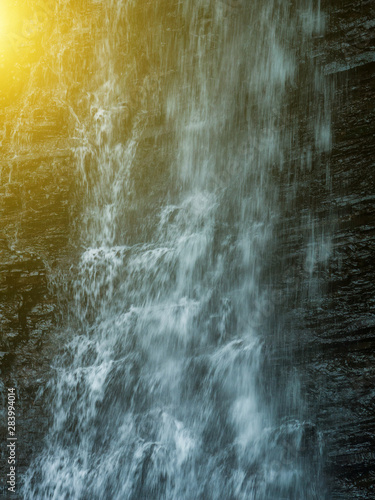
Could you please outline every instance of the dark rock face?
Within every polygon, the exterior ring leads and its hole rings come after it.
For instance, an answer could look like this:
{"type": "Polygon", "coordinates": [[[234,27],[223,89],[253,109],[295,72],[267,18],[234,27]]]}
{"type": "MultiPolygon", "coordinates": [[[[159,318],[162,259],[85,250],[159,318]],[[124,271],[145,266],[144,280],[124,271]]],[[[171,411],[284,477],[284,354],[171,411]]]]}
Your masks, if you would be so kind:
{"type": "MultiPolygon", "coordinates": [[[[32,154],[36,148],[32,148],[29,154],[20,155],[17,160],[4,156],[2,167],[3,180],[0,191],[0,225],[1,229],[0,252],[0,307],[1,329],[0,347],[2,412],[0,428],[2,443],[6,442],[7,435],[5,402],[8,388],[14,387],[17,393],[16,408],[17,413],[16,428],[20,445],[17,449],[17,468],[18,478],[28,465],[31,453],[41,445],[43,433],[47,423],[46,409],[37,397],[38,390],[48,380],[51,360],[57,351],[56,330],[56,311],[57,301],[53,288],[53,276],[57,269],[61,270],[68,255],[68,213],[72,172],[68,152],[56,153],[56,141],[49,144],[45,140],[43,153],[32,154]]],[[[6,467],[6,448],[2,445],[1,453],[1,488],[5,487],[6,467]]]]}
{"type": "MultiPolygon", "coordinates": [[[[328,175],[325,171],[310,173],[302,183],[301,207],[314,204],[318,227],[333,226],[333,247],[328,266],[323,266],[316,281],[317,298],[301,299],[291,314],[291,322],[298,325],[297,349],[304,351],[300,369],[302,392],[323,436],[325,452],[325,467],[330,499],[367,499],[375,495],[375,411],[374,398],[375,376],[375,267],[375,193],[374,189],[375,125],[375,14],[372,1],[342,1],[322,5],[329,16],[325,38],[317,41],[315,55],[323,66],[328,81],[334,83],[333,116],[333,143],[328,175]]],[[[27,123],[32,146],[21,147],[21,152],[15,159],[13,146],[5,140],[2,146],[0,200],[0,319],[1,323],[0,356],[2,382],[1,393],[4,402],[8,386],[17,389],[17,434],[22,444],[18,448],[18,474],[22,475],[40,446],[48,421],[48,405],[37,393],[48,380],[51,362],[59,348],[58,326],[62,310],[55,284],[74,259],[74,248],[70,242],[73,169],[67,130],[70,118],[67,111],[56,106],[43,113],[40,106],[27,123]]],[[[151,168],[148,159],[165,128],[156,122],[157,129],[151,128],[145,133],[138,160],[151,168]]],[[[4,443],[7,435],[5,405],[0,416],[0,441],[4,443]]],[[[1,445],[0,487],[4,488],[6,449],[1,445]]],[[[148,186],[139,176],[140,192],[159,189],[154,181],[148,186]]],[[[149,60],[142,54],[143,73],[152,75],[153,69],[149,60]]],[[[73,86],[69,89],[75,101],[79,102],[79,91],[73,86]]],[[[295,239],[289,234],[287,244],[296,253],[295,239]]],[[[74,66],[74,58],[68,50],[66,65],[74,66]]],[[[311,286],[301,278],[299,286],[311,286]]],[[[85,51],[90,52],[90,44],[86,42],[85,51]]]]}
{"type": "Polygon", "coordinates": [[[330,160],[331,191],[328,199],[323,199],[316,193],[315,198],[322,203],[321,221],[324,220],[324,206],[329,205],[334,225],[332,258],[321,276],[326,288],[317,304],[304,312],[307,335],[310,339],[310,352],[307,356],[305,377],[312,405],[317,404],[317,425],[323,430],[326,452],[326,469],[329,480],[332,499],[369,498],[375,494],[375,426],[374,409],[375,365],[374,361],[375,323],[374,293],[375,271],[373,264],[375,256],[375,172],[374,167],[375,145],[375,112],[373,104],[375,97],[375,14],[372,2],[331,2],[326,9],[330,14],[328,29],[323,43],[326,77],[334,80],[335,89],[333,107],[333,145],[330,160]]]}

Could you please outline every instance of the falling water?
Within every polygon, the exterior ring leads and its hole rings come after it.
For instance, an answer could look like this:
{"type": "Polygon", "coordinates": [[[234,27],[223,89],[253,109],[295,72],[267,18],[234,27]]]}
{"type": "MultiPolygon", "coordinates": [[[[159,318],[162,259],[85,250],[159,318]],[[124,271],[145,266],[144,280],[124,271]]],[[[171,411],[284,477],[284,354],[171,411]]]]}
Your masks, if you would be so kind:
{"type": "Polygon", "coordinates": [[[74,124],[74,155],[77,168],[77,205],[79,212],[72,232],[79,240],[80,253],[67,291],[66,346],[54,365],[54,375],[47,389],[52,399],[52,420],[42,453],[33,462],[25,479],[24,496],[29,499],[245,499],[268,500],[324,498],[317,439],[306,442],[313,425],[306,420],[297,376],[287,384],[278,384],[271,364],[272,339],[283,328],[278,313],[284,303],[273,299],[279,273],[273,271],[275,254],[283,263],[278,230],[284,213],[293,208],[300,174],[329,146],[329,120],[324,83],[310,55],[312,38],[323,30],[323,15],[308,2],[187,0],[182,3],[156,1],[155,19],[136,20],[138,0],[101,0],[102,16],[95,37],[91,65],[95,71],[80,83],[86,86],[86,111],[80,113],[67,102],[74,124]],[[130,42],[143,30],[155,34],[142,43],[158,60],[142,77],[130,42]],[[148,156],[141,151],[148,138],[156,137],[148,156]],[[131,92],[134,88],[138,101],[133,108],[131,92]],[[301,106],[307,121],[300,121],[301,106]],[[153,113],[163,117],[158,125],[153,113]]]}

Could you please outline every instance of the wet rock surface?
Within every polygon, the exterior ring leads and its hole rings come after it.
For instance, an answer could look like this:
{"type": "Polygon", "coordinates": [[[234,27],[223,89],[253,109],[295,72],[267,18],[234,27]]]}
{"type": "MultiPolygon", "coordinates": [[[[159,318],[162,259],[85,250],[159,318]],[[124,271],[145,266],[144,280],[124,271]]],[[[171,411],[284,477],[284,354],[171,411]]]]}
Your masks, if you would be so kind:
{"type": "Polygon", "coordinates": [[[312,193],[317,203],[321,203],[319,219],[322,226],[329,216],[334,224],[331,256],[327,267],[321,270],[320,277],[323,292],[311,307],[296,314],[299,318],[303,317],[306,330],[302,335],[307,348],[304,380],[312,408],[316,406],[318,427],[323,431],[326,454],[326,470],[332,499],[371,498],[375,495],[375,404],[375,369],[374,358],[375,336],[374,269],[375,247],[375,112],[373,104],[375,97],[375,14],[372,2],[331,2],[327,7],[330,17],[324,43],[325,73],[334,83],[333,117],[332,121],[333,139],[330,161],[329,195],[324,197],[317,192],[312,193]]]}
{"type": "MultiPolygon", "coordinates": [[[[374,307],[375,205],[374,177],[375,137],[374,85],[375,73],[375,12],[371,1],[335,1],[322,6],[329,14],[325,37],[317,42],[315,56],[322,63],[327,79],[334,83],[332,152],[326,162],[330,171],[309,172],[303,180],[297,216],[289,215],[286,243],[297,262],[307,258],[298,253],[301,226],[300,219],[305,207],[315,205],[316,229],[324,235],[324,228],[334,232],[329,261],[311,275],[302,270],[298,279],[299,299],[286,321],[297,326],[293,345],[280,350],[280,356],[289,356],[297,364],[309,410],[323,438],[325,454],[325,467],[330,499],[367,499],[375,495],[375,311],[374,307]]],[[[48,406],[39,393],[50,377],[50,365],[59,348],[58,328],[61,308],[54,284],[57,275],[69,267],[74,251],[70,241],[73,168],[66,126],[72,115],[57,106],[50,113],[36,112],[29,124],[34,146],[23,149],[16,157],[5,141],[2,151],[2,173],[0,191],[0,301],[1,335],[0,341],[1,393],[3,404],[8,386],[17,389],[18,474],[22,476],[35,452],[41,447],[43,435],[48,424],[48,406]]],[[[153,152],[164,127],[153,123],[145,133],[138,158],[151,170],[153,152]]],[[[6,422],[4,403],[0,417],[1,459],[1,491],[4,495],[6,422]]],[[[158,182],[145,183],[139,174],[140,190],[158,192],[158,182]]],[[[307,424],[306,440],[316,440],[316,429],[307,424]]],[[[148,59],[143,54],[145,71],[152,73],[148,59]]],[[[240,2],[230,2],[234,9],[240,8],[240,2]]]]}
{"type": "Polygon", "coordinates": [[[42,439],[47,423],[47,409],[37,394],[49,378],[50,364],[58,349],[56,334],[57,318],[56,314],[57,302],[53,282],[57,270],[62,270],[68,256],[68,230],[70,187],[72,178],[70,152],[59,150],[56,141],[45,141],[40,148],[32,148],[15,159],[3,149],[2,166],[2,183],[0,189],[0,315],[1,334],[0,341],[1,393],[2,404],[0,430],[2,443],[1,452],[1,490],[5,495],[5,478],[9,468],[6,464],[7,457],[6,440],[8,434],[6,426],[6,400],[8,388],[16,388],[16,434],[18,439],[17,454],[17,485],[28,464],[31,456],[42,444],[42,439]]]}

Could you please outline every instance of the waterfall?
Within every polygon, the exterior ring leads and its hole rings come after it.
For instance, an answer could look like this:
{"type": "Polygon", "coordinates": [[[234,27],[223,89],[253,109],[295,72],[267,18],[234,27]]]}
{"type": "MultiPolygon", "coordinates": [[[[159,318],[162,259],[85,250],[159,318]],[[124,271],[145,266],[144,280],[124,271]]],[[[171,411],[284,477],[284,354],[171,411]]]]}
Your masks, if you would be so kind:
{"type": "MultiPolygon", "coordinates": [[[[80,79],[85,91],[79,110],[67,101],[72,117],[76,171],[77,215],[71,230],[80,250],[66,290],[65,346],[53,365],[53,374],[47,390],[51,401],[51,423],[43,448],[26,475],[23,494],[26,499],[177,499],[239,499],[270,500],[323,498],[319,443],[312,423],[307,420],[297,374],[286,383],[278,383],[272,364],[272,347],[281,343],[283,301],[275,300],[275,289],[285,266],[279,229],[287,210],[294,210],[299,178],[330,145],[328,94],[311,54],[313,37],[323,31],[324,17],[310,2],[271,0],[188,0],[179,3],[156,0],[153,6],[142,6],[140,0],[101,0],[100,19],[91,25],[93,40],[89,74],[80,79]]],[[[306,249],[313,274],[315,242],[314,234],[306,249]]]]}

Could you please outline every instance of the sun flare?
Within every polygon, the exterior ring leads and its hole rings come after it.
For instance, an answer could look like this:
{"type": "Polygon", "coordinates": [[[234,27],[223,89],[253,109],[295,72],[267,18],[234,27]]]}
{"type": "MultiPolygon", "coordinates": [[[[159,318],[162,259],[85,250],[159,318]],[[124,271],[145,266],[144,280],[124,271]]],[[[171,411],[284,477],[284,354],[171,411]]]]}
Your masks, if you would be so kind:
{"type": "Polygon", "coordinates": [[[0,0],[0,51],[7,50],[11,44],[11,38],[12,34],[17,32],[17,25],[19,22],[19,14],[14,6],[9,2],[5,0],[0,0]]]}
{"type": "Polygon", "coordinates": [[[6,8],[4,0],[0,0],[0,37],[1,39],[4,37],[6,29],[6,23],[7,15],[6,8]]]}

